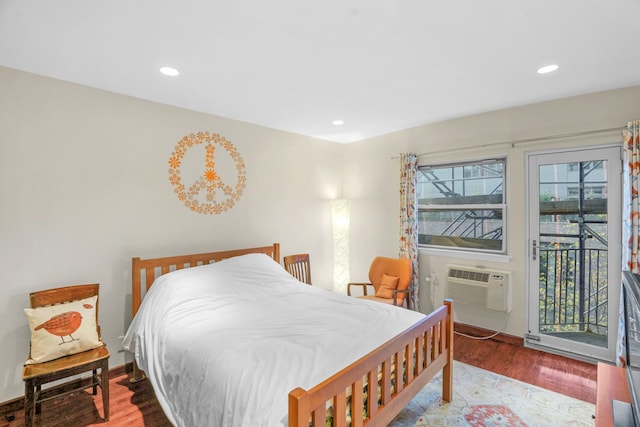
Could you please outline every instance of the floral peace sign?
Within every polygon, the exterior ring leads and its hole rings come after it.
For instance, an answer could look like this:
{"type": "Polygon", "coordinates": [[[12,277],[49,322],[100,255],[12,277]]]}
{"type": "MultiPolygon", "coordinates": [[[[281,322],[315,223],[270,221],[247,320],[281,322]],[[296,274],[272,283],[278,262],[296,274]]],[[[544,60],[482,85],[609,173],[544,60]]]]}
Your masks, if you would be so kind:
{"type": "Polygon", "coordinates": [[[233,207],[242,194],[246,184],[245,165],[240,155],[232,143],[218,134],[210,134],[206,132],[199,132],[183,137],[177,144],[169,160],[169,179],[179,200],[193,211],[206,214],[219,214],[233,207]],[[185,155],[190,148],[201,144],[205,144],[204,172],[187,189],[182,182],[180,170],[185,155]],[[216,170],[215,159],[216,149],[223,148],[235,163],[235,167],[237,174],[235,186],[227,185],[216,170]]]}

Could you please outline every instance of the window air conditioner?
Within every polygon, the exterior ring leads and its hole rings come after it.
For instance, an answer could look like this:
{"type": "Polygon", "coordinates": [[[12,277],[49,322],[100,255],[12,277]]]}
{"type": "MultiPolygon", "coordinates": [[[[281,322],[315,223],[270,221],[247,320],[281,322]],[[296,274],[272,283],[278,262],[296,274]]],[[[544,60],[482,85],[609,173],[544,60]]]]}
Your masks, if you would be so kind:
{"type": "Polygon", "coordinates": [[[447,270],[446,289],[445,293],[447,298],[453,299],[455,303],[459,303],[483,308],[505,312],[511,312],[511,272],[494,270],[458,265],[446,265],[447,270]]]}

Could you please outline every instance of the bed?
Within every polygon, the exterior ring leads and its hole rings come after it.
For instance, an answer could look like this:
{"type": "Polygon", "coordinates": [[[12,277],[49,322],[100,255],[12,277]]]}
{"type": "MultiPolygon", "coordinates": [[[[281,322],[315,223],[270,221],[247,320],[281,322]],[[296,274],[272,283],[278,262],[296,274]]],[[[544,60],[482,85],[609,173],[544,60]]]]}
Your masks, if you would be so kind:
{"type": "Polygon", "coordinates": [[[351,297],[314,286],[303,286],[280,265],[279,247],[277,243],[270,246],[161,258],[132,260],[132,309],[134,317],[123,341],[123,348],[134,355],[132,382],[148,378],[167,417],[176,426],[214,425],[219,426],[386,426],[430,380],[442,370],[442,399],[449,402],[452,396],[453,326],[452,302],[448,301],[428,315],[393,306],[351,297]]]}

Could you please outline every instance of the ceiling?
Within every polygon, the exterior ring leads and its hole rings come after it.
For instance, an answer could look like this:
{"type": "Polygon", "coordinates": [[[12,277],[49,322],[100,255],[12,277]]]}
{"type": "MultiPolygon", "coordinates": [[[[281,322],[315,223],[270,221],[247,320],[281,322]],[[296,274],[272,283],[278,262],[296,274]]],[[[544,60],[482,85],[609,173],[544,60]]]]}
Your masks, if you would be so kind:
{"type": "Polygon", "coordinates": [[[336,142],[348,143],[412,127],[466,115],[603,90],[640,85],[640,0],[304,0],[180,0],[0,0],[0,65],[122,94],[336,142]],[[552,62],[560,66],[556,72],[539,76],[535,70],[552,62]],[[160,66],[171,66],[181,71],[178,77],[166,77],[159,72],[160,66]],[[337,119],[345,121],[340,127],[331,123],[337,119]]]}

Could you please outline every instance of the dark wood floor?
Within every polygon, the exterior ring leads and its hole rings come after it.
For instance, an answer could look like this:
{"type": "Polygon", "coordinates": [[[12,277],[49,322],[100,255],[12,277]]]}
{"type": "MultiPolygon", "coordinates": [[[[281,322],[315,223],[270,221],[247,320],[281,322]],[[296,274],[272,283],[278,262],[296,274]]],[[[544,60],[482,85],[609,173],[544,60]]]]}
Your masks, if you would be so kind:
{"type": "Polygon", "coordinates": [[[565,357],[493,340],[475,340],[462,336],[456,335],[454,339],[454,359],[481,368],[553,391],[595,404],[596,400],[596,365],[571,359],[565,357]]]}
{"type": "MultiPolygon", "coordinates": [[[[459,361],[523,381],[589,402],[595,403],[596,393],[596,365],[573,360],[507,343],[491,340],[474,340],[457,334],[454,341],[454,358],[459,361]]],[[[159,405],[148,382],[144,381],[131,385],[123,368],[117,368],[112,373],[110,384],[111,418],[108,423],[104,423],[102,417],[102,401],[99,391],[97,396],[92,396],[90,391],[76,393],[44,403],[42,407],[42,415],[36,416],[36,425],[41,426],[80,427],[96,425],[103,425],[128,427],[147,426],[159,427],[170,426],[159,405]]],[[[24,420],[23,413],[19,411],[12,413],[0,412],[0,426],[22,427],[24,420]]]]}

